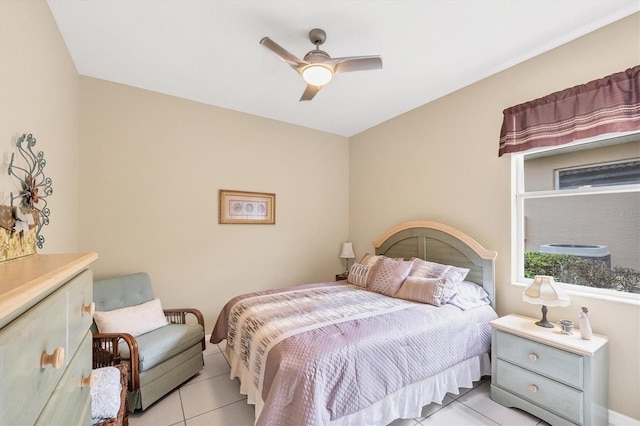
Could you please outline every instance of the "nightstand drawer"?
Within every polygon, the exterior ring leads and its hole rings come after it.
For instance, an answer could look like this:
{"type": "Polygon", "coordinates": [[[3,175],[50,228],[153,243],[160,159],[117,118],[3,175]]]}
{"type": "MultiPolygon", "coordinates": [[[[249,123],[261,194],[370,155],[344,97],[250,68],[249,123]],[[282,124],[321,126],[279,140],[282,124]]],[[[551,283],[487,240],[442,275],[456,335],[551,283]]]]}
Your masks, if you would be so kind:
{"type": "Polygon", "coordinates": [[[582,390],[584,373],[584,361],[581,355],[575,354],[514,335],[497,330],[495,334],[497,345],[497,357],[532,371],[576,387],[582,390]]]}
{"type": "Polygon", "coordinates": [[[529,371],[502,360],[497,359],[497,385],[508,391],[534,403],[544,407],[548,410],[575,423],[584,424],[583,413],[584,394],[580,391],[529,371]]]}

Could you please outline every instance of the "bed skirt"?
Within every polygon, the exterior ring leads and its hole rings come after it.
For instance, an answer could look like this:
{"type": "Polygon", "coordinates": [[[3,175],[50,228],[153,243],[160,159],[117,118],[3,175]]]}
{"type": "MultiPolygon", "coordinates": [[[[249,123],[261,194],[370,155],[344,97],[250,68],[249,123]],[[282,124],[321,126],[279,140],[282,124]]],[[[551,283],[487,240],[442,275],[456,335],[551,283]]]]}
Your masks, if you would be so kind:
{"type": "MultiPolygon", "coordinates": [[[[447,393],[458,394],[460,388],[473,388],[473,381],[478,381],[483,376],[492,374],[489,354],[485,353],[461,362],[436,375],[419,382],[412,384],[389,395],[384,399],[358,412],[330,421],[329,426],[360,426],[364,424],[387,424],[398,418],[411,418],[420,417],[423,407],[433,402],[441,404],[447,393]]],[[[236,357],[234,352],[227,347],[225,355],[231,367],[230,378],[240,378],[240,392],[247,396],[247,403],[255,405],[255,418],[257,421],[263,406],[263,402],[256,387],[252,385],[251,375],[247,373],[243,363],[236,357]]]]}

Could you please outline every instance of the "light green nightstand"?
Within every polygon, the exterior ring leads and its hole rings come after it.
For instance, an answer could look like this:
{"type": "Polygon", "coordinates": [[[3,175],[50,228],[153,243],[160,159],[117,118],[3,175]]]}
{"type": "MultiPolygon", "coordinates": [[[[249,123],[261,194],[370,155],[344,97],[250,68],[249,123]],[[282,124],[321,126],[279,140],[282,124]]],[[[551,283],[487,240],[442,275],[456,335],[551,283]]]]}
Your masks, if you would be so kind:
{"type": "Polygon", "coordinates": [[[493,328],[492,341],[492,364],[491,399],[503,405],[522,409],[551,424],[608,425],[608,341],[606,337],[594,334],[591,340],[582,340],[577,330],[571,335],[562,334],[559,327],[545,328],[535,325],[536,319],[518,315],[509,315],[490,322],[493,328]]]}

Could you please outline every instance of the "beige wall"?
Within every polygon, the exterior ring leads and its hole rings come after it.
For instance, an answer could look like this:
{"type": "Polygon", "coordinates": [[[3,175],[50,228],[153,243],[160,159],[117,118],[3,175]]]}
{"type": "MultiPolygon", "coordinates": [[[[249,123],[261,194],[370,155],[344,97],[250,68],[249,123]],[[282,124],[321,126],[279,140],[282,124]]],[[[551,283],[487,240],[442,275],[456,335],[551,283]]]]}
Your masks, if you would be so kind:
{"type": "Polygon", "coordinates": [[[342,137],[91,78],[81,77],[80,249],[99,252],[100,258],[94,266],[95,276],[100,277],[145,270],[151,275],[156,295],[166,305],[195,307],[203,311],[209,334],[222,307],[231,297],[244,292],[308,282],[332,280],[344,268],[339,257],[341,243],[348,238],[348,140],[342,137]],[[276,193],[276,225],[218,225],[218,192],[219,188],[276,193]]]}
{"type": "MultiPolygon", "coordinates": [[[[373,250],[372,242],[393,226],[409,220],[433,220],[447,223],[468,233],[489,249],[497,251],[497,308],[500,315],[515,313],[539,316],[540,307],[524,303],[521,298],[523,287],[511,285],[511,167],[509,155],[498,159],[498,142],[503,110],[508,107],[623,70],[640,64],[640,13],[625,19],[391,120],[351,138],[350,157],[350,235],[358,255],[373,250]]],[[[554,321],[563,318],[577,319],[579,305],[589,305],[594,332],[608,335],[610,339],[610,408],[631,417],[640,418],[640,321],[640,308],[636,305],[586,298],[573,295],[570,308],[550,308],[549,317],[554,321]]]]}
{"type": "MultiPolygon", "coordinates": [[[[10,205],[10,192],[16,193],[21,189],[18,180],[6,172],[12,153],[18,155],[15,145],[17,138],[24,133],[32,133],[37,140],[34,151],[43,151],[47,164],[44,170],[45,175],[53,180],[53,195],[49,198],[50,224],[42,229],[45,242],[42,253],[77,251],[78,194],[77,189],[78,179],[79,77],[47,4],[43,1],[0,0],[0,204],[10,205]]],[[[15,163],[24,167],[26,163],[15,163]]]]}

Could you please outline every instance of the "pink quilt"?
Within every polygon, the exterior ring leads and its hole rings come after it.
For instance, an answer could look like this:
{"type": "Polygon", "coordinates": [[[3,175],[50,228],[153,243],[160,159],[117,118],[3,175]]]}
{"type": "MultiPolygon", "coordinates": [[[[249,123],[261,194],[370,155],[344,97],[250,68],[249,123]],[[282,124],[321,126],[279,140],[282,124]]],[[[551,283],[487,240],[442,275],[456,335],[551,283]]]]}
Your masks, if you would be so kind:
{"type": "Polygon", "coordinates": [[[487,321],[498,317],[489,305],[465,311],[451,305],[437,307],[396,299],[349,285],[333,283],[323,283],[242,295],[231,300],[222,311],[212,333],[211,342],[217,343],[227,338],[227,352],[244,372],[242,380],[250,380],[262,405],[256,425],[286,425],[294,418],[299,425],[322,425],[365,408],[407,385],[426,379],[462,361],[489,351],[492,332],[487,321]]]}

